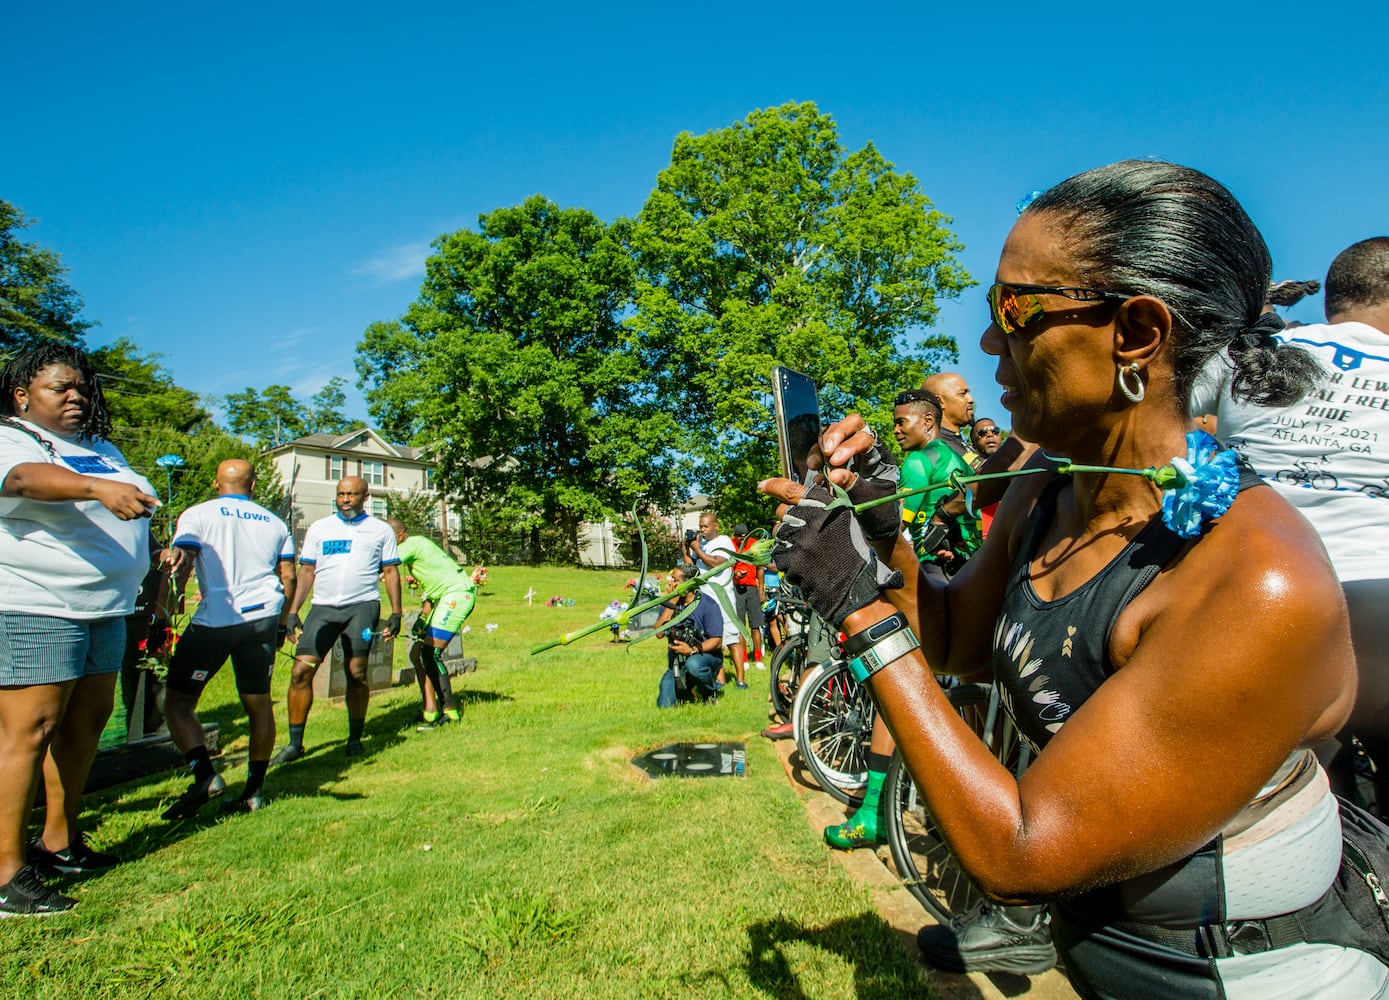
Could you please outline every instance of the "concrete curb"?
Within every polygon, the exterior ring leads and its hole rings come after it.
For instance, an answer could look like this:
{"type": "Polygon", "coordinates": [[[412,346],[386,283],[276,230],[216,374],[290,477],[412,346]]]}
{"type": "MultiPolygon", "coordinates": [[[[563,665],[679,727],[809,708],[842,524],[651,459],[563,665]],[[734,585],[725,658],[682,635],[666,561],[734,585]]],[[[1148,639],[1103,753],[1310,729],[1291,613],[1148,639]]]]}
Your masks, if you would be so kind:
{"type": "MultiPolygon", "coordinates": [[[[879,854],[865,849],[843,852],[827,848],[855,882],[868,890],[878,913],[896,932],[900,945],[919,962],[915,935],[922,925],[936,922],[899,881],[879,854]]],[[[989,973],[953,974],[923,964],[919,965],[932,997],[942,1000],[1004,1000],[1024,996],[1038,1000],[1075,1000],[1076,994],[1063,974],[1055,970],[1031,977],[1008,973],[989,973]]],[[[798,767],[799,756],[793,740],[781,740],[775,747],[792,786],[804,795],[809,825],[819,835],[826,826],[842,822],[845,817],[845,807],[811,782],[798,767]]],[[[878,849],[886,856],[886,847],[878,849]]]]}

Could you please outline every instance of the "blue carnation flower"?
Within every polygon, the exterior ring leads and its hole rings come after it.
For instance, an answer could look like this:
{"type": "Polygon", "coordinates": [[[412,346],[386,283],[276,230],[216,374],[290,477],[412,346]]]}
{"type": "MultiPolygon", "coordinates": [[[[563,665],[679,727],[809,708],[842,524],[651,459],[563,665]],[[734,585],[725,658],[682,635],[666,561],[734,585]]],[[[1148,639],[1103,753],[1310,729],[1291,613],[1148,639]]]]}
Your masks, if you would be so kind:
{"type": "Polygon", "coordinates": [[[1218,441],[1206,432],[1197,429],[1186,435],[1188,450],[1186,459],[1174,458],[1171,464],[1181,475],[1184,482],[1163,493],[1163,521],[1182,538],[1197,538],[1209,523],[1221,516],[1228,510],[1237,495],[1240,477],[1235,451],[1221,449],[1218,441]]]}

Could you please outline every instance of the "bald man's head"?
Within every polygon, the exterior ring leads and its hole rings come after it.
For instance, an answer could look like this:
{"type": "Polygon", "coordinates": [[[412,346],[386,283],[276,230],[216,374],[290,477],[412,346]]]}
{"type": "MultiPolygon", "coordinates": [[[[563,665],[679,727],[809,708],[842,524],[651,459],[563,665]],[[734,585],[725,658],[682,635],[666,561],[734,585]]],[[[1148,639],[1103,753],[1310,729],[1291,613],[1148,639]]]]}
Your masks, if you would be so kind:
{"type": "Polygon", "coordinates": [[[957,433],[962,426],[972,423],[974,414],[974,400],[968,386],[961,375],[951,372],[942,372],[931,376],[923,381],[922,388],[935,394],[940,403],[942,412],[941,427],[947,431],[957,433]]]}
{"type": "Polygon", "coordinates": [[[403,541],[409,536],[409,532],[403,521],[395,517],[388,517],[386,522],[394,532],[398,543],[403,541]]]}
{"type": "Polygon", "coordinates": [[[251,496],[255,481],[255,473],[251,463],[242,459],[231,459],[221,462],[217,468],[213,486],[221,496],[231,494],[251,496]]]}
{"type": "Polygon", "coordinates": [[[339,515],[349,521],[355,520],[361,514],[364,509],[368,493],[368,485],[364,479],[354,476],[348,476],[339,481],[336,493],[336,504],[339,515]]]}

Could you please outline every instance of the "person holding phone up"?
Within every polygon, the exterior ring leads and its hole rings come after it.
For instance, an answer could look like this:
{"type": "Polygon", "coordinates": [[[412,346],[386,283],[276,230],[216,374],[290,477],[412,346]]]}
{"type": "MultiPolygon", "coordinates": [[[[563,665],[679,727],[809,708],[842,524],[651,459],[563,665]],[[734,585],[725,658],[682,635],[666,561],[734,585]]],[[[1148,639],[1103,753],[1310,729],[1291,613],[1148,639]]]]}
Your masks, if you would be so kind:
{"type": "MultiPolygon", "coordinates": [[[[789,580],[846,635],[845,654],[879,706],[940,832],[969,876],[994,901],[1048,903],[1053,939],[1074,989],[1083,997],[1371,997],[1389,992],[1389,965],[1343,938],[1308,938],[1297,918],[1323,900],[1342,867],[1341,809],[1312,750],[1341,729],[1355,698],[1355,662],[1342,589],[1315,532],[1289,504],[1190,424],[1189,393],[1202,365],[1219,353],[1233,366],[1235,395],[1261,405],[1288,405],[1314,386],[1318,369],[1306,353],[1276,339],[1282,320],[1261,314],[1272,262],[1260,233],[1228,190],[1197,170],[1157,161],[1126,161],[1074,176],[1031,201],[1008,235],[988,297],[991,317],[980,346],[996,360],[1001,402],[1021,436],[1083,468],[1032,475],[1007,492],[984,546],[945,584],[921,575],[905,542],[884,565],[866,542],[876,532],[823,490],[773,479],[761,488],[786,505],[774,556],[789,580]],[[1000,764],[953,709],[932,674],[970,672],[991,661],[1010,717],[1037,756],[1020,779],[1000,764]],[[1105,471],[1169,466],[1175,459],[1186,468],[1180,488],[1164,490],[1146,476],[1105,471]]],[[[852,415],[825,433],[834,480],[860,497],[853,461],[874,444],[861,419],[852,415]]],[[[948,928],[929,928],[918,939],[932,959],[967,949],[948,928]]]]}

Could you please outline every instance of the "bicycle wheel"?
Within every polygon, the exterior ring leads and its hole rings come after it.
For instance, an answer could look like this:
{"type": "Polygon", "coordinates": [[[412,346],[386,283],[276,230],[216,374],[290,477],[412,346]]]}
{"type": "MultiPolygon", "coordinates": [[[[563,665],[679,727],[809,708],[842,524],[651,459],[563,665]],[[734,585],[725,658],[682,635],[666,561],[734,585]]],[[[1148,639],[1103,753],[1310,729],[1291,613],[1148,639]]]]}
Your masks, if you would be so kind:
{"type": "Polygon", "coordinates": [[[1337,478],[1332,474],[1328,472],[1319,472],[1311,477],[1310,484],[1313,489],[1327,491],[1337,490],[1339,484],[1337,478]]]}
{"type": "Polygon", "coordinates": [[[770,667],[770,695],[772,710],[781,722],[790,721],[794,699],[804,671],[808,646],[807,636],[802,633],[785,639],[772,656],[770,667]]]}
{"type": "MultiPolygon", "coordinates": [[[[900,880],[937,920],[947,924],[953,915],[967,911],[983,898],[939,834],[912,777],[899,753],[894,755],[885,780],[883,796],[887,805],[887,835],[890,852],[900,880]]],[[[953,706],[1013,774],[1021,774],[1031,759],[993,691],[988,685],[963,685],[946,692],[953,706]]]]}
{"type": "Polygon", "coordinates": [[[875,713],[875,707],[866,689],[855,680],[846,663],[831,661],[804,675],[793,706],[793,722],[797,746],[806,768],[819,786],[840,802],[848,804],[865,785],[867,778],[866,754],[868,750],[875,713]]]}

